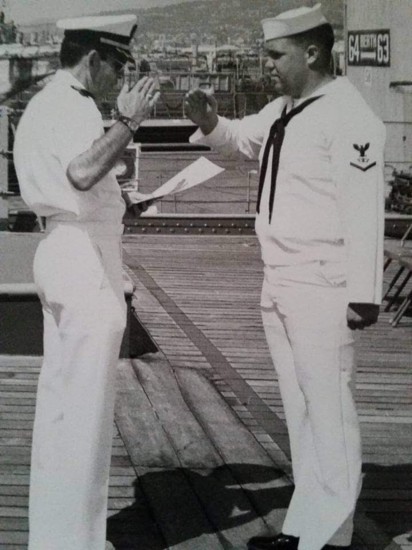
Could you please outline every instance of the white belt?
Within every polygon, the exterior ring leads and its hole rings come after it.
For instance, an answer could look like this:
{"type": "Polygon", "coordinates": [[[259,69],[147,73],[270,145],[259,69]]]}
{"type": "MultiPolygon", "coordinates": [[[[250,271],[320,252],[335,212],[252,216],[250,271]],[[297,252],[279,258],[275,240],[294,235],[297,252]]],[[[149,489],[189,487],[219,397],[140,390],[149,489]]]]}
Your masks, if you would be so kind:
{"type": "Polygon", "coordinates": [[[59,227],[74,227],[86,231],[90,236],[114,237],[122,235],[124,231],[124,224],[115,223],[82,221],[71,221],[51,219],[46,219],[46,232],[48,233],[59,227]]]}

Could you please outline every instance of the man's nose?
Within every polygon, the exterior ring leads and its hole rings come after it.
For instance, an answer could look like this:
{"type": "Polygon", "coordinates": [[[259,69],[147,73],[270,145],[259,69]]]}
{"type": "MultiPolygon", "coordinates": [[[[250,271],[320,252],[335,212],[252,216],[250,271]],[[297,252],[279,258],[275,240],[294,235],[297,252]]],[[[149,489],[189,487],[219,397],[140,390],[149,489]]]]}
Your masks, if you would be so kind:
{"type": "Polygon", "coordinates": [[[267,58],[264,66],[266,70],[270,70],[270,71],[274,69],[275,67],[275,65],[272,59],[271,58],[267,58]]]}

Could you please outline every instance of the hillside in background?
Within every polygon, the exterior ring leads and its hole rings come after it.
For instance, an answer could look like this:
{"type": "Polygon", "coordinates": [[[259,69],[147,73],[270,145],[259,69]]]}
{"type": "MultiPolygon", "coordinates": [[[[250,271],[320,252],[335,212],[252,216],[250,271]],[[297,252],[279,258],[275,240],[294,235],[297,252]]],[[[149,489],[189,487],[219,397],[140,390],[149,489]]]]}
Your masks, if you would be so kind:
{"type": "MultiPolygon", "coordinates": [[[[161,8],[152,8],[136,11],[139,18],[139,42],[151,45],[159,36],[163,36],[174,45],[179,46],[189,45],[196,34],[196,39],[199,43],[216,41],[220,45],[228,42],[242,44],[254,44],[256,40],[262,37],[260,22],[264,18],[273,16],[283,11],[304,5],[311,6],[317,2],[309,0],[199,0],[194,2],[176,4],[161,8]]],[[[343,26],[343,0],[323,0],[322,5],[324,14],[337,30],[338,38],[341,34],[343,26]]]]}

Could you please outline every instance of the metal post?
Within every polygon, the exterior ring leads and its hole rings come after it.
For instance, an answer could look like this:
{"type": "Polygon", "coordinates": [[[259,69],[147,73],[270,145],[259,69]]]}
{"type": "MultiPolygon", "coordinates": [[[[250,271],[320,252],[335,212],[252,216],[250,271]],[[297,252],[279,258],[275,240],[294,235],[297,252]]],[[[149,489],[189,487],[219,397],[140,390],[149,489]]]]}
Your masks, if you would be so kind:
{"type": "Polygon", "coordinates": [[[136,191],[140,190],[139,189],[140,173],[140,164],[141,148],[141,144],[137,142],[135,152],[136,150],[135,164],[136,184],[136,191]]]}
{"type": "MultiPolygon", "coordinates": [[[[159,179],[159,183],[158,187],[160,187],[162,185],[163,181],[163,175],[161,172],[157,177],[158,181],[159,179]]],[[[161,199],[158,204],[159,206],[159,212],[162,213],[163,203],[163,202],[161,199]]]]}
{"type": "Polygon", "coordinates": [[[344,40],[344,65],[343,74],[347,76],[347,68],[348,58],[347,54],[348,32],[348,26],[347,15],[348,9],[347,0],[344,0],[343,7],[344,18],[343,22],[344,28],[343,38],[344,40]]]}
{"type": "Polygon", "coordinates": [[[43,233],[45,232],[45,225],[41,216],[36,216],[38,225],[39,226],[39,230],[42,234],[43,233]]]}
{"type": "Polygon", "coordinates": [[[0,229],[7,227],[8,221],[8,205],[6,197],[8,192],[8,157],[9,159],[8,150],[9,146],[8,141],[8,109],[4,106],[0,106],[0,229]]]}
{"type": "Polygon", "coordinates": [[[249,170],[248,173],[247,195],[247,204],[246,213],[250,213],[250,206],[251,198],[250,200],[251,190],[251,176],[257,174],[257,171],[255,170],[249,170]]]}

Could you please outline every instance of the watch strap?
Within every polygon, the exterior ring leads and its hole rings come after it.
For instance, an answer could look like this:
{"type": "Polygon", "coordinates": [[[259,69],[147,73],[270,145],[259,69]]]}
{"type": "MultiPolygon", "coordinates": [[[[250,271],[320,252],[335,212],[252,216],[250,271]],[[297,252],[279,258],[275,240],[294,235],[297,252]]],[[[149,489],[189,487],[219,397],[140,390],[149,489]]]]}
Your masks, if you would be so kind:
{"type": "Polygon", "coordinates": [[[136,121],[131,118],[124,115],[118,115],[117,120],[123,124],[128,128],[132,135],[133,136],[137,130],[139,126],[139,125],[136,121]]]}

